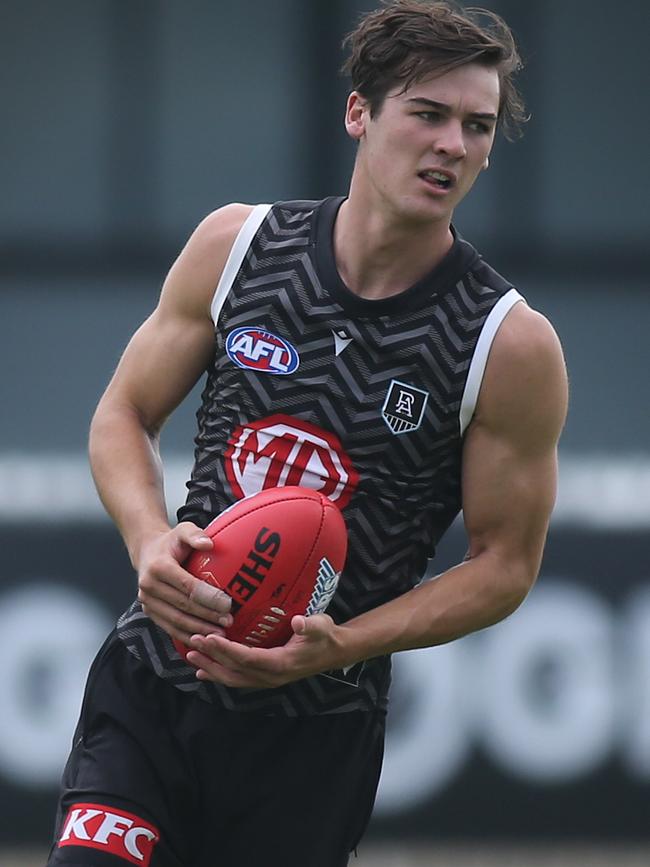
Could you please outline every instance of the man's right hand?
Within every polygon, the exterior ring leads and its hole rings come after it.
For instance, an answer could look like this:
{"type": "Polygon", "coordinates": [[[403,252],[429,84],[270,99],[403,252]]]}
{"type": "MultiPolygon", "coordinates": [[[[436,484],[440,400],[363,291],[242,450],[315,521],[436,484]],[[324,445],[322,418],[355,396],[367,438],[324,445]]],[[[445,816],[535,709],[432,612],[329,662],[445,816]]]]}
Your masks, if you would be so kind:
{"type": "Polygon", "coordinates": [[[192,634],[223,634],[223,628],[232,624],[231,599],[226,593],[193,576],[181,565],[194,550],[207,551],[212,549],[213,543],[201,528],[190,522],[182,522],[172,529],[154,535],[141,545],[138,561],[138,599],[142,604],[144,613],[174,638],[188,645],[192,634]]]}

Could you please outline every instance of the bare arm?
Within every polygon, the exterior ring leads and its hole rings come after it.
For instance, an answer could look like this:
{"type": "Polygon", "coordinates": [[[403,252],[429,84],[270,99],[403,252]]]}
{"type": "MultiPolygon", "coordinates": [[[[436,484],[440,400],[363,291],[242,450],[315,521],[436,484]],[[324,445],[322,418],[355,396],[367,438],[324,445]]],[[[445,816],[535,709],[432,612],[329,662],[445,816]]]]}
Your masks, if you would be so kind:
{"type": "Polygon", "coordinates": [[[469,539],[469,551],[465,562],[382,607],[382,618],[375,623],[364,623],[365,615],[345,625],[351,627],[361,625],[375,633],[371,642],[381,645],[381,634],[390,633],[382,648],[393,651],[444,643],[502,620],[521,604],[537,577],[557,486],[557,442],[566,417],[567,389],[565,368],[559,341],[547,321],[521,303],[514,308],[500,328],[487,367],[475,416],[467,431],[463,452],[463,515],[469,539]]]}
{"type": "Polygon", "coordinates": [[[269,651],[240,647],[220,638],[197,638],[193,645],[202,652],[192,657],[195,664],[203,666],[201,677],[210,677],[232,685],[277,685],[300,676],[347,665],[385,653],[441,644],[497,622],[515,610],[528,593],[538,573],[549,520],[556,493],[557,443],[566,416],[567,390],[565,367],[559,342],[547,320],[520,303],[507,316],[494,341],[474,418],[467,432],[463,455],[463,491],[464,517],[470,543],[468,558],[461,564],[384,605],[337,626],[325,615],[294,619],[294,636],[287,646],[269,651]]]}
{"type": "MultiPolygon", "coordinates": [[[[164,498],[158,436],[167,417],[189,392],[206,367],[214,347],[214,326],[210,317],[210,304],[233,240],[251,208],[233,204],[209,216],[197,228],[167,276],[157,308],[132,337],[110,383],[100,401],[91,425],[89,447],[92,472],[102,501],[119,528],[139,576],[140,596],[148,613],[178,639],[185,640],[192,631],[207,631],[206,618],[218,623],[214,612],[205,606],[188,604],[188,597],[192,592],[211,607],[215,597],[207,597],[204,586],[178,565],[193,548],[208,549],[213,545],[194,524],[186,523],[170,531],[164,498]],[[180,605],[188,614],[172,609],[180,605]]],[[[217,614],[226,614],[228,604],[222,599],[217,614]]]]}

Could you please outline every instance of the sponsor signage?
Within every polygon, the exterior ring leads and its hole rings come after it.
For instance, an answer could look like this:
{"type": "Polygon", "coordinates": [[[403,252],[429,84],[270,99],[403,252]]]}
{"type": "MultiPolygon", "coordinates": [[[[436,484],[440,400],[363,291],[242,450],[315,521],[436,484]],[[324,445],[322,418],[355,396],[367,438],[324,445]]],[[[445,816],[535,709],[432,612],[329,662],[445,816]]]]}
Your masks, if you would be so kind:
{"type": "Polygon", "coordinates": [[[271,487],[293,485],[306,487],[320,492],[341,508],[347,504],[358,482],[358,475],[336,434],[291,416],[278,414],[237,427],[231,436],[225,455],[226,476],[237,499],[249,496],[271,487]]]}
{"type": "Polygon", "coordinates": [[[122,859],[132,864],[148,867],[155,844],[160,840],[157,828],[137,816],[105,805],[90,803],[77,803],[71,807],[64,821],[63,828],[57,843],[57,848],[74,847],[90,848],[122,859]]]}

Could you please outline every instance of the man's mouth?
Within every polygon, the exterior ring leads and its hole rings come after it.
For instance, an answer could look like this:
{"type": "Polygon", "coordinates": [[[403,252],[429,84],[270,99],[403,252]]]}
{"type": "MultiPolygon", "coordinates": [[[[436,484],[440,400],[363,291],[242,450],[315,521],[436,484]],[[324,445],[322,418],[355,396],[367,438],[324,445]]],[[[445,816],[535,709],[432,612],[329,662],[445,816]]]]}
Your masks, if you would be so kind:
{"type": "Polygon", "coordinates": [[[455,176],[453,173],[441,170],[432,169],[430,170],[424,170],[418,173],[419,177],[441,190],[448,190],[455,184],[456,180],[455,176]]]}

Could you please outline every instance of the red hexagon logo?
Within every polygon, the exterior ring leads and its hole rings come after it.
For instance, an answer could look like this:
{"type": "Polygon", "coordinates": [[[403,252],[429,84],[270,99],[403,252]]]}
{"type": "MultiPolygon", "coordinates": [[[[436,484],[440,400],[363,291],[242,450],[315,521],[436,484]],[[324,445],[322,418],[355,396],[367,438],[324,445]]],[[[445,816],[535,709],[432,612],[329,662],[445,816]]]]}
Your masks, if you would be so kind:
{"type": "Polygon", "coordinates": [[[268,488],[289,485],[301,486],[321,492],[341,509],[347,504],[358,483],[358,474],[336,435],[307,422],[287,415],[278,414],[237,427],[231,436],[225,455],[225,469],[231,487],[238,499],[268,488]]]}

